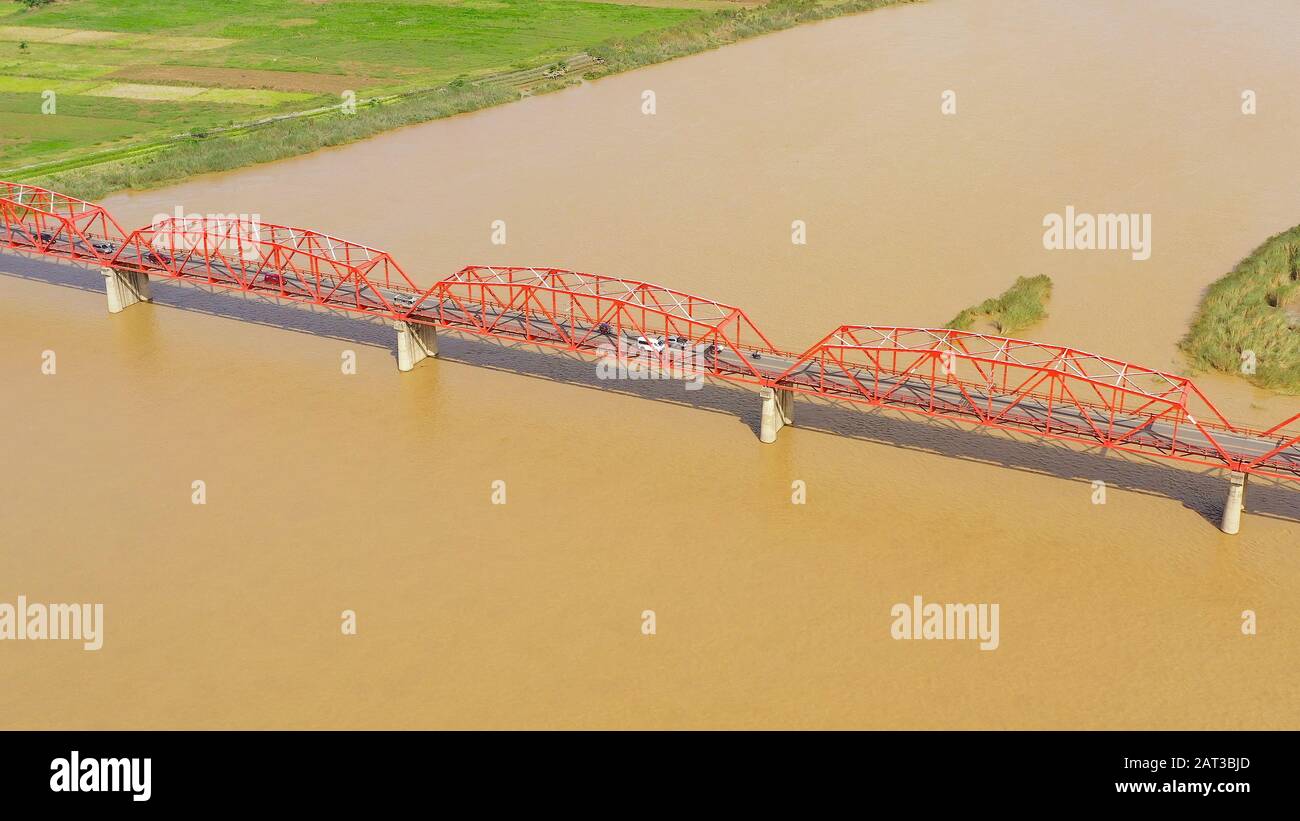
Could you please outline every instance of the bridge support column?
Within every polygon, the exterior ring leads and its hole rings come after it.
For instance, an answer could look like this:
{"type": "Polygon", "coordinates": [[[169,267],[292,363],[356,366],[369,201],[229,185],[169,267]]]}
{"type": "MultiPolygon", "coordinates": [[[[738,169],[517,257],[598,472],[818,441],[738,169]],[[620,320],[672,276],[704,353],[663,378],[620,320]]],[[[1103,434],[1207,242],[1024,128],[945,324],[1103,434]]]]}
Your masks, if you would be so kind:
{"type": "Polygon", "coordinates": [[[105,267],[100,269],[104,277],[108,308],[110,313],[118,313],[139,302],[151,302],[150,282],[147,273],[117,270],[109,267],[105,267]]]}
{"type": "Polygon", "coordinates": [[[1247,479],[1247,474],[1238,472],[1232,472],[1229,477],[1230,483],[1221,523],[1221,530],[1225,533],[1232,535],[1240,533],[1241,515],[1244,508],[1244,496],[1247,479]]]}
{"type": "Polygon", "coordinates": [[[776,441],[778,431],[784,426],[793,425],[793,401],[794,395],[792,391],[775,388],[765,387],[760,389],[760,395],[762,403],[760,433],[760,441],[764,443],[772,443],[776,441]]]}
{"type": "Polygon", "coordinates": [[[412,370],[418,363],[428,357],[436,357],[438,353],[438,346],[435,326],[407,322],[399,320],[394,322],[394,328],[397,332],[397,350],[399,370],[404,372],[412,370]]]}

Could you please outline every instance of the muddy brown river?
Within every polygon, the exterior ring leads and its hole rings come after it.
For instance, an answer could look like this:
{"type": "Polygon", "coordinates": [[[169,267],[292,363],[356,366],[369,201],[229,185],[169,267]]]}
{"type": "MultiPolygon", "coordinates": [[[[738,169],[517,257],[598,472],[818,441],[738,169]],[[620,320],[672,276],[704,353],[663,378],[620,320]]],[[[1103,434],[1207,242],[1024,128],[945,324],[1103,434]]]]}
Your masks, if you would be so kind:
{"type": "MultiPolygon", "coordinates": [[[[1217,531],[1224,478],[802,402],[775,445],[757,442],[758,398],[739,389],[598,381],[592,363],[445,336],[442,357],[399,375],[388,328],[155,285],[157,303],[108,316],[97,277],[5,256],[0,277],[0,421],[8,433],[0,486],[0,601],[103,602],[103,648],[58,641],[0,641],[0,713],[4,727],[1111,727],[1296,727],[1300,722],[1300,492],[1252,484],[1240,536],[1217,531]],[[918,595],[928,601],[998,604],[1000,644],[892,639],[891,608],[918,595]],[[356,636],[340,631],[344,610],[356,612],[356,636]],[[57,373],[42,374],[42,351],[56,353],[57,373]],[[655,611],[655,635],[642,633],[644,610],[655,611]],[[205,482],[206,504],[192,504],[194,481],[205,482]]],[[[557,266],[648,280],[741,306],[779,347],[801,350],[839,324],[939,325],[1024,275],[1048,273],[1056,284],[1047,320],[1021,334],[1184,373],[1177,344],[1204,289],[1268,236],[1300,221],[1298,6],[1287,2],[934,2],[815,24],[484,112],[409,128],[348,147],[105,201],[124,226],[142,225],[158,212],[246,213],[388,249],[426,285],[468,263],[557,266]],[[1152,252],[1045,250],[1043,216],[1072,207],[1081,212],[1150,214],[1152,252]],[[807,224],[807,244],[791,244],[792,221],[807,224]],[[1242,114],[1244,91],[1254,91],[1258,113],[1242,114]]],[[[1300,400],[1254,389],[1235,377],[1201,376],[1197,381],[1232,419],[1264,427],[1300,410],[1300,400]]]]}

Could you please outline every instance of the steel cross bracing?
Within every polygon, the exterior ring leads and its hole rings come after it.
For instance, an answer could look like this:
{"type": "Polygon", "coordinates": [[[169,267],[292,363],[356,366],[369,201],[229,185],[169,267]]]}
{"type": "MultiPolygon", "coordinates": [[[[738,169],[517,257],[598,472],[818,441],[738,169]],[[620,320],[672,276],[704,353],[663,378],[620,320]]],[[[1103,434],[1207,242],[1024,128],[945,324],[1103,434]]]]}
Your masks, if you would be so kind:
{"type": "Polygon", "coordinates": [[[1062,346],[945,329],[844,325],[799,354],[778,350],[740,308],[649,283],[554,268],[469,266],[423,289],[385,252],[306,229],[220,218],[173,218],[126,233],[101,206],[33,186],[0,182],[0,247],[77,262],[500,339],[518,341],[596,356],[637,354],[637,341],[654,340],[681,354],[672,366],[719,379],[958,421],[1035,436],[1300,482],[1300,413],[1262,432],[1233,425],[1188,378],[1062,346]]]}

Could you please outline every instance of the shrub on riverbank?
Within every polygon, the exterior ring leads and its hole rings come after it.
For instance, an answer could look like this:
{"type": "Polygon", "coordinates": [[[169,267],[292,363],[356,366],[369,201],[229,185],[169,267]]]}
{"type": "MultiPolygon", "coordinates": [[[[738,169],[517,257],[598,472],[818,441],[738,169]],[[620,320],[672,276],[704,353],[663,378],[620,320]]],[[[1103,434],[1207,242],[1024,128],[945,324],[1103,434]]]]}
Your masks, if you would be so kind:
{"type": "Polygon", "coordinates": [[[977,321],[987,320],[992,322],[1000,334],[1010,335],[1047,317],[1046,304],[1052,291],[1052,281],[1046,274],[1032,277],[1018,277],[1011,287],[997,297],[988,299],[978,305],[963,310],[944,327],[959,330],[970,330],[977,321]]]}
{"type": "Polygon", "coordinates": [[[1182,348],[1196,366],[1242,375],[1258,386],[1290,393],[1300,393],[1300,225],[1269,239],[1238,264],[1233,271],[1210,286],[1203,298],[1190,330],[1182,342],[1182,348]]]}

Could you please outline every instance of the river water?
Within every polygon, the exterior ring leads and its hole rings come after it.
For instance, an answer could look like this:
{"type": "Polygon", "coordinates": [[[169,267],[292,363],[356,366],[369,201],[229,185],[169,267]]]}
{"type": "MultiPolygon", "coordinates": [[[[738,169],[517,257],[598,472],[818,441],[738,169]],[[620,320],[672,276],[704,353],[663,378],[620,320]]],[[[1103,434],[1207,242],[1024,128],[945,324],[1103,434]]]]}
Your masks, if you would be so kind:
{"type": "MultiPolygon", "coordinates": [[[[1225,480],[803,403],[774,446],[757,443],[757,398],[733,389],[597,382],[591,364],[444,337],[443,358],[398,375],[387,329],[155,286],[158,304],[107,316],[96,278],[3,258],[0,420],[12,434],[0,483],[0,599],[104,602],[104,649],[88,653],[72,642],[0,642],[0,714],[6,727],[663,727],[1295,727],[1299,718],[1300,494],[1252,484],[1242,535],[1228,538],[1215,528],[1225,480]],[[923,600],[999,604],[1001,645],[891,639],[892,605],[923,600]],[[341,634],[342,611],[356,612],[357,635],[341,634]],[[1242,635],[1244,610],[1256,612],[1258,634],[1242,635]],[[57,374],[40,373],[45,350],[56,352],[57,374]],[[655,611],[656,635],[642,634],[644,610],[655,611]],[[193,481],[205,482],[206,505],[192,504],[193,481]],[[806,504],[791,503],[794,482],[806,486],[806,504]]],[[[1296,4],[1199,2],[934,2],[800,28],[485,112],[406,129],[351,146],[105,202],[127,227],[173,211],[255,214],[267,222],[307,226],[391,251],[424,284],[470,263],[548,265],[641,278],[741,306],[780,348],[800,350],[841,323],[938,325],[1026,274],[1054,277],[1049,319],[1023,334],[1184,373],[1176,345],[1204,288],[1269,235],[1299,222],[1296,4]],[[1070,207],[1085,213],[1150,213],[1152,252],[1044,250],[1042,218],[1070,207]],[[807,223],[807,245],[791,244],[792,221],[807,223]],[[1258,114],[1242,114],[1242,91],[1255,92],[1258,114]],[[493,221],[506,222],[506,245],[492,244],[493,221]],[[955,92],[956,114],[940,112],[946,90],[955,92]]],[[[1300,402],[1206,375],[1200,385],[1233,420],[1266,426],[1300,410],[1300,402]]]]}

